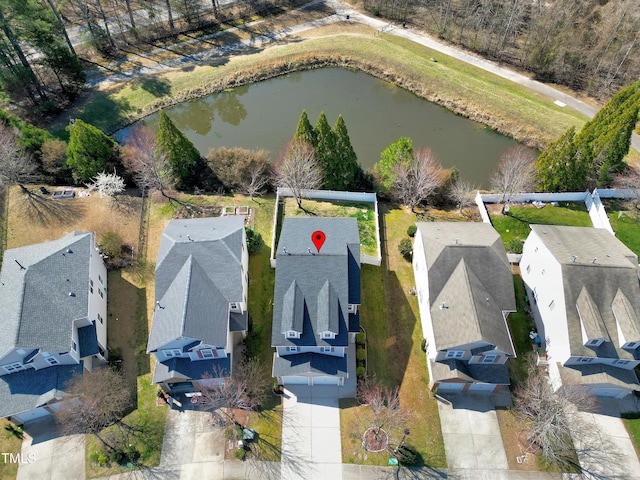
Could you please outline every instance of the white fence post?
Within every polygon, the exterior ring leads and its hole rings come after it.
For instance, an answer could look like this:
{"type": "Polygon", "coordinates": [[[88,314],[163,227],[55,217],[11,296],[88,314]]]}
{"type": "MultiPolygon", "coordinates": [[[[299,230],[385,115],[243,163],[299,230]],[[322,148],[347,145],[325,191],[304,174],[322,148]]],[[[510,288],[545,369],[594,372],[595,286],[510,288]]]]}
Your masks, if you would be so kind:
{"type": "Polygon", "coordinates": [[[477,191],[477,193],[475,197],[475,201],[478,207],[481,216],[484,224],[485,223],[491,224],[491,221],[487,210],[483,200],[483,197],[480,192],[481,191],[477,191]]]}

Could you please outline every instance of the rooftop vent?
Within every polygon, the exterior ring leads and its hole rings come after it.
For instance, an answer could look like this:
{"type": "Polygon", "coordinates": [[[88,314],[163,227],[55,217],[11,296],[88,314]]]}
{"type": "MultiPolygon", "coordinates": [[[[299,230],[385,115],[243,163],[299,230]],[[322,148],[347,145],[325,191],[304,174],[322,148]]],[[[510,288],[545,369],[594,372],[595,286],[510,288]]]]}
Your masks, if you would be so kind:
{"type": "Polygon", "coordinates": [[[76,296],[75,293],[71,292],[69,292],[68,295],[70,297],[74,297],[76,296]]]}
{"type": "Polygon", "coordinates": [[[74,252],[69,248],[67,248],[66,251],[66,253],[72,254],[74,252]]]}
{"type": "Polygon", "coordinates": [[[572,258],[572,262],[575,263],[577,262],[577,258],[579,258],[575,255],[573,255],[572,258]]]}
{"type": "Polygon", "coordinates": [[[445,303],[447,302],[443,302],[441,303],[439,308],[442,310],[443,309],[447,309],[449,308],[447,304],[445,303]]]}
{"type": "Polygon", "coordinates": [[[595,264],[597,260],[597,257],[594,257],[591,262],[593,264],[595,264]]]}
{"type": "Polygon", "coordinates": [[[459,238],[456,238],[455,240],[455,244],[458,245],[459,243],[459,238]]]}
{"type": "Polygon", "coordinates": [[[21,264],[20,263],[17,259],[15,259],[13,260],[17,263],[21,270],[25,270],[26,268],[21,264]]]}

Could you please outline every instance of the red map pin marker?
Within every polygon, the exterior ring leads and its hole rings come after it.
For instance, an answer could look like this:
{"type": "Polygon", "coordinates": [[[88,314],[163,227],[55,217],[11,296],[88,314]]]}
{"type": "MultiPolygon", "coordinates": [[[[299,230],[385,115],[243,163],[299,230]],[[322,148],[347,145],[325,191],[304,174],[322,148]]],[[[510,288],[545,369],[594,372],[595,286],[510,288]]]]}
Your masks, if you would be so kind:
{"type": "Polygon", "coordinates": [[[314,231],[311,237],[314,244],[318,252],[319,253],[326,239],[326,236],[324,232],[320,231],[314,231]]]}

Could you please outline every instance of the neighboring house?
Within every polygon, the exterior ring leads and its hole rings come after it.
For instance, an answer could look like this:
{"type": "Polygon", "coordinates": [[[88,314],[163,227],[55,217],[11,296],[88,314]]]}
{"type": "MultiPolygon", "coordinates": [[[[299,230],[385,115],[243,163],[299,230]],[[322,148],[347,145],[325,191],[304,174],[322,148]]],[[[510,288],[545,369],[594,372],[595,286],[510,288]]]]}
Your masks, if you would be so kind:
{"type": "Polygon", "coordinates": [[[0,417],[11,417],[12,421],[21,423],[54,413],[59,407],[68,381],[74,376],[106,362],[107,328],[107,271],[95,243],[93,233],[73,232],[60,239],[5,251],[0,276],[0,396],[0,417]]]}
{"type": "Polygon", "coordinates": [[[360,302],[360,242],[357,223],[355,218],[285,218],[283,224],[277,249],[272,338],[272,346],[276,348],[273,366],[273,374],[283,386],[293,384],[355,386],[355,334],[360,331],[358,306],[360,302]],[[311,237],[317,230],[323,232],[326,238],[319,252],[311,237]]]}
{"type": "Polygon", "coordinates": [[[525,242],[520,266],[538,330],[546,352],[552,384],[556,390],[564,383],[583,385],[597,396],[623,397],[634,390],[640,390],[634,369],[640,362],[640,288],[638,282],[638,257],[628,248],[606,230],[586,227],[531,225],[532,230],[525,242]]]}
{"type": "Polygon", "coordinates": [[[413,251],[413,265],[423,333],[426,340],[427,362],[432,388],[440,393],[473,391],[496,392],[507,389],[510,384],[506,360],[516,356],[506,320],[508,313],[516,310],[512,273],[501,238],[490,224],[457,222],[418,222],[413,251]]]}
{"type": "Polygon", "coordinates": [[[157,259],[155,279],[155,307],[146,353],[153,353],[157,361],[154,369],[153,384],[160,384],[165,391],[193,392],[209,383],[230,376],[233,362],[233,348],[244,338],[247,329],[248,257],[243,217],[220,217],[170,221],[163,233],[157,259]]]}

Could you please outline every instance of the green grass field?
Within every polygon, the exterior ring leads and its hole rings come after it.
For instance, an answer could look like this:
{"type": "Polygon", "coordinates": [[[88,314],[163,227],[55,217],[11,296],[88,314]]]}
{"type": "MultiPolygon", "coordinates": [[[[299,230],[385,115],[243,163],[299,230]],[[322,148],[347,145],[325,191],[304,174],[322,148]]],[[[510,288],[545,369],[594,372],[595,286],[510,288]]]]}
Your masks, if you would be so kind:
{"type": "Polygon", "coordinates": [[[627,210],[611,210],[606,206],[609,220],[617,238],[621,241],[636,254],[640,256],[640,213],[635,215],[635,212],[627,210]]]}

